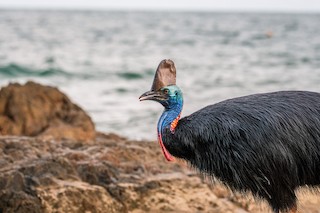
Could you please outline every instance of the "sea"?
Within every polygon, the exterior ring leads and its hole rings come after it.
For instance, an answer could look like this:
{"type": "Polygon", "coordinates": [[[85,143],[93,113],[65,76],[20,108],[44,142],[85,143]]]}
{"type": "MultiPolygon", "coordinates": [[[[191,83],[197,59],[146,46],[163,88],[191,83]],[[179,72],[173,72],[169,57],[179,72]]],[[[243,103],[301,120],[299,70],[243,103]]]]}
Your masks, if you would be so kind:
{"type": "Polygon", "coordinates": [[[0,9],[0,88],[11,82],[23,83],[30,80],[57,87],[69,96],[71,100],[88,112],[96,125],[97,130],[107,133],[115,133],[134,140],[156,140],[156,127],[158,119],[163,110],[162,106],[155,102],[140,102],[138,99],[141,94],[150,89],[156,68],[162,59],[173,59],[177,69],[177,85],[183,90],[184,98],[183,117],[207,105],[238,96],[282,90],[306,90],[320,92],[320,14],[205,12],[151,11],[107,11],[37,10],[10,10],[0,9]]]}

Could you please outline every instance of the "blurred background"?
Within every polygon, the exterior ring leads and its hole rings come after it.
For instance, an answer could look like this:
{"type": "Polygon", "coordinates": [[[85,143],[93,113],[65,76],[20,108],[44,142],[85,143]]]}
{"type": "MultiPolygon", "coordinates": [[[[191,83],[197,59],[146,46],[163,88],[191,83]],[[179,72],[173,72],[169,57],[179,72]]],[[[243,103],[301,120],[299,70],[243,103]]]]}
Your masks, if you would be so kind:
{"type": "Polygon", "coordinates": [[[183,115],[187,115],[205,106],[225,99],[243,95],[280,90],[305,90],[320,91],[320,0],[289,1],[263,0],[218,1],[200,0],[173,1],[127,0],[107,1],[93,0],[89,1],[79,0],[68,1],[30,0],[14,0],[8,1],[0,0],[0,88],[11,82],[24,82],[31,80],[57,87],[64,92],[76,103],[86,110],[93,119],[98,130],[105,132],[113,132],[132,139],[155,139],[157,121],[162,109],[160,104],[148,102],[139,102],[138,97],[144,92],[150,89],[156,67],[162,59],[169,58],[175,61],[177,69],[177,83],[184,93],[185,104],[183,115]]]}

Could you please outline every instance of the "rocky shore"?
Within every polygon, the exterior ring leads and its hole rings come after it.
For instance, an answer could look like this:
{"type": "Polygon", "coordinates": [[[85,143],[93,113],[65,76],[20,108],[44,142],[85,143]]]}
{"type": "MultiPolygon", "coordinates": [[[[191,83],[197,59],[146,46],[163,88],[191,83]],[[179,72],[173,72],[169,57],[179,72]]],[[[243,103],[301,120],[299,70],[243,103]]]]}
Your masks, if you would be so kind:
{"type": "MultiPolygon", "coordinates": [[[[220,213],[271,212],[265,203],[255,200],[249,195],[245,196],[233,193],[218,183],[214,183],[209,179],[200,175],[188,166],[185,162],[178,160],[172,163],[166,162],[157,143],[153,141],[132,141],[113,134],[106,134],[95,132],[93,123],[88,115],[55,88],[42,86],[29,81],[26,85],[12,84],[0,90],[0,178],[0,212],[75,212],[79,213],[96,212],[107,213],[130,212],[134,213],[149,212],[175,212],[179,213],[196,212],[220,213]],[[21,98],[26,102],[20,103],[21,98]]],[[[302,191],[299,195],[299,208],[301,212],[312,213],[320,212],[320,196],[302,191]]]]}

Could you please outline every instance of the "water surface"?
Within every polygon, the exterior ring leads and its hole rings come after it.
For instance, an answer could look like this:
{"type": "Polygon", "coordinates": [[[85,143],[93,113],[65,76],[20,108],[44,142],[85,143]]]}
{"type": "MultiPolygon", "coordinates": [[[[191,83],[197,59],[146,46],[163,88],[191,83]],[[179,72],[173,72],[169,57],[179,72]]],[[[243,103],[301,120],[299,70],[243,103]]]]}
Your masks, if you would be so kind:
{"type": "Polygon", "coordinates": [[[154,72],[159,62],[165,58],[173,59],[176,63],[178,75],[177,82],[184,92],[185,103],[183,116],[205,106],[225,99],[247,94],[283,90],[305,90],[320,91],[320,14],[270,14],[172,12],[60,11],[14,11],[0,10],[0,86],[5,86],[8,82],[32,80],[58,87],[90,114],[96,124],[98,130],[117,133],[135,139],[155,139],[157,120],[163,108],[158,104],[150,102],[139,102],[138,97],[151,87],[154,72]]]}

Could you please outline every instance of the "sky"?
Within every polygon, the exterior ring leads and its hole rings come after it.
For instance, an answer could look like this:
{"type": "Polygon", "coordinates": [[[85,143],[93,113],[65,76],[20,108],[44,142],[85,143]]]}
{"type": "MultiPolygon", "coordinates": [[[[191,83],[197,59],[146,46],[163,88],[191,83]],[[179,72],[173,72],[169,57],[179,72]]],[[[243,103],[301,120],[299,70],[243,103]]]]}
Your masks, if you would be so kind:
{"type": "Polygon", "coordinates": [[[192,10],[227,11],[273,11],[296,12],[320,12],[320,0],[0,0],[0,8],[33,8],[56,9],[118,9],[141,10],[192,10]]]}

